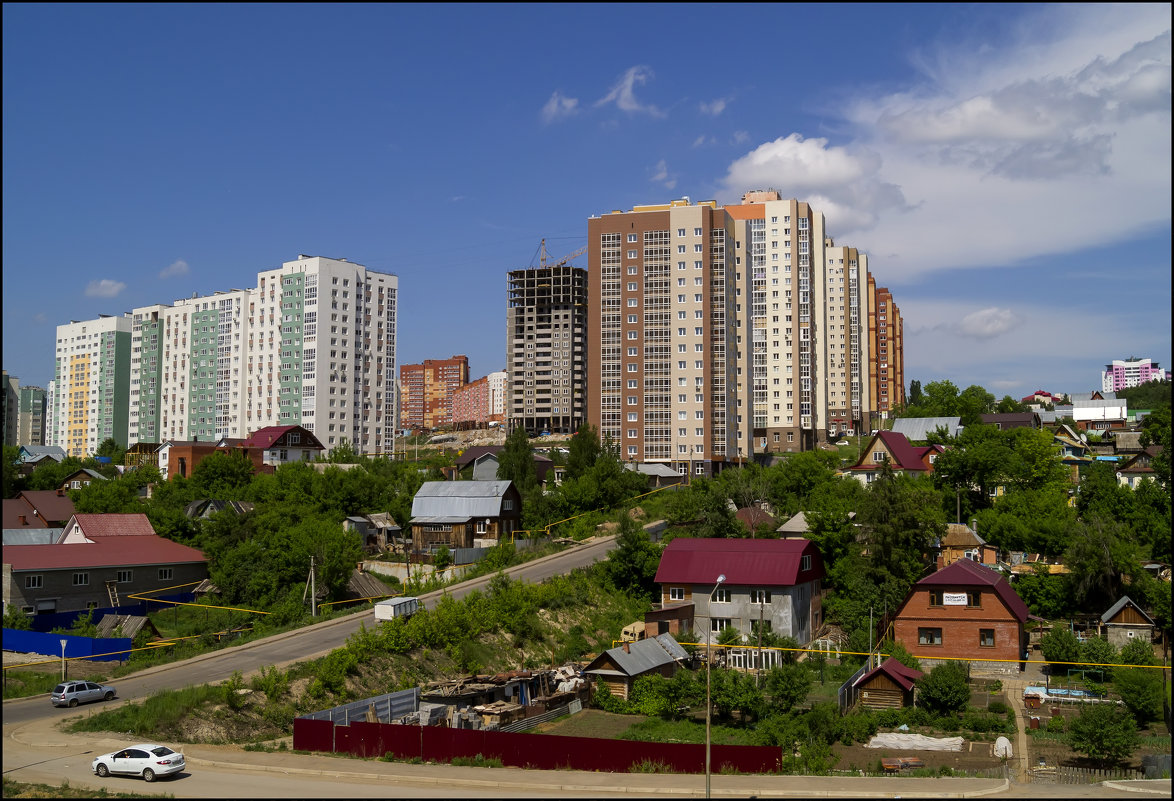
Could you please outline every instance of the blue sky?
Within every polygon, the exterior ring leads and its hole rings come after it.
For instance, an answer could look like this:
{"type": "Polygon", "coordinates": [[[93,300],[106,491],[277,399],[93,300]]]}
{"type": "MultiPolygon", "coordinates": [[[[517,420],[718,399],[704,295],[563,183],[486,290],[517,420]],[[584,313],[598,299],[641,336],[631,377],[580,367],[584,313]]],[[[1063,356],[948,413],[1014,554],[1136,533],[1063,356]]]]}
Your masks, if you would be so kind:
{"type": "Polygon", "coordinates": [[[542,237],[555,257],[585,246],[588,216],[684,196],[733,203],[747,189],[771,187],[823,209],[833,238],[866,251],[879,285],[891,287],[905,319],[906,379],[979,383],[998,395],[1092,390],[1106,361],[1147,356],[1171,368],[1171,11],[1169,5],[905,5],[543,6],[332,5],[58,6],[3,6],[3,367],[28,385],[52,378],[55,325],[215,290],[251,287],[257,273],[303,253],[346,258],[400,278],[399,362],[467,354],[473,378],[505,367],[505,273],[532,264],[542,237]]]}

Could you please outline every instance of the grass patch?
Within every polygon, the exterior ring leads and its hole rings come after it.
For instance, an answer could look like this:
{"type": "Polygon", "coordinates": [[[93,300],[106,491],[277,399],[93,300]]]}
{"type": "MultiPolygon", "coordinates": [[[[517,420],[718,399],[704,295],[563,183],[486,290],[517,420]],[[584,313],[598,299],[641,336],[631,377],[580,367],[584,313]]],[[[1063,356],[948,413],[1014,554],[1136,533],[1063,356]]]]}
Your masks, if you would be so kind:
{"type": "Polygon", "coordinates": [[[596,709],[585,709],[580,713],[554,721],[544,726],[542,733],[564,736],[586,737],[601,739],[619,739],[623,733],[632,727],[634,721],[640,721],[645,719],[641,716],[618,714],[596,709]]]}
{"type": "Polygon", "coordinates": [[[151,736],[157,737],[175,729],[182,719],[195,710],[208,704],[221,702],[224,697],[224,690],[215,686],[204,685],[176,690],[167,690],[157,693],[141,703],[128,703],[117,709],[105,711],[79,719],[69,726],[69,730],[74,732],[95,731],[116,731],[144,737],[151,736]]]}
{"type": "Polygon", "coordinates": [[[503,767],[502,761],[495,757],[487,758],[479,753],[472,757],[456,757],[451,760],[450,764],[454,766],[471,767],[484,767],[499,768],[503,767]]]}
{"type": "Polygon", "coordinates": [[[632,763],[627,771],[630,773],[663,774],[674,772],[671,766],[663,762],[645,759],[637,763],[632,763]]]}
{"type": "Polygon", "coordinates": [[[127,792],[110,793],[105,789],[93,789],[73,787],[65,779],[60,786],[14,781],[4,776],[2,792],[3,798],[175,798],[173,794],[168,793],[150,794],[143,794],[127,792]]]}
{"type": "MultiPolygon", "coordinates": [[[[644,742],[693,743],[701,744],[705,742],[705,723],[691,720],[670,721],[659,718],[647,718],[642,721],[633,724],[616,738],[620,739],[644,742]]],[[[755,745],[752,732],[745,728],[711,724],[711,740],[713,744],[730,745],[755,745]]]]}

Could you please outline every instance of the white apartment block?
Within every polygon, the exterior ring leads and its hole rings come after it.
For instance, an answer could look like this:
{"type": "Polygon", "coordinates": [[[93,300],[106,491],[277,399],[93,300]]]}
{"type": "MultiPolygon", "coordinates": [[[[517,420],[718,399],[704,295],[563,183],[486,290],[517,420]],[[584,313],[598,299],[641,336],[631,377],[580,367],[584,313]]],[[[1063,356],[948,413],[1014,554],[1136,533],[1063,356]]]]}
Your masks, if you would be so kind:
{"type": "Polygon", "coordinates": [[[506,398],[508,375],[506,371],[498,371],[488,374],[489,404],[489,411],[492,419],[504,420],[506,405],[506,398]]]}
{"type": "Polygon", "coordinates": [[[57,327],[51,443],[62,447],[68,455],[81,457],[92,455],[106,438],[114,438],[123,448],[128,445],[128,424],[131,323],[130,316],[100,315],[97,320],[75,321],[57,327]]]}
{"type": "Polygon", "coordinates": [[[249,432],[268,425],[300,424],[312,432],[329,449],[348,441],[359,454],[390,454],[394,452],[398,278],[345,260],[302,255],[278,269],[259,272],[257,289],[251,291],[248,313],[248,342],[245,372],[244,422],[249,432]]]}

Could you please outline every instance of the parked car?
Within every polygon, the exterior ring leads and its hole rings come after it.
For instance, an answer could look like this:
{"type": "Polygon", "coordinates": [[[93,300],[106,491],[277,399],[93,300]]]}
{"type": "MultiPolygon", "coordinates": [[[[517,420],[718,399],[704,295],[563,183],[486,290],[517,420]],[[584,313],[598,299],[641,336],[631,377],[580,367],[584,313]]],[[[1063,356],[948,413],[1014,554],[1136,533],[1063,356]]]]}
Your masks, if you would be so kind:
{"type": "Polygon", "coordinates": [[[103,778],[112,774],[141,776],[146,782],[152,782],[159,777],[171,776],[185,769],[185,760],[183,755],[165,746],[154,744],[139,744],[128,748],[99,756],[92,761],[92,769],[96,775],[103,778]]]}
{"type": "Polygon", "coordinates": [[[80,703],[102,700],[108,701],[114,698],[116,694],[116,690],[112,687],[84,681],[69,681],[57,684],[51,693],[51,700],[54,706],[64,706],[75,707],[80,703]]]}

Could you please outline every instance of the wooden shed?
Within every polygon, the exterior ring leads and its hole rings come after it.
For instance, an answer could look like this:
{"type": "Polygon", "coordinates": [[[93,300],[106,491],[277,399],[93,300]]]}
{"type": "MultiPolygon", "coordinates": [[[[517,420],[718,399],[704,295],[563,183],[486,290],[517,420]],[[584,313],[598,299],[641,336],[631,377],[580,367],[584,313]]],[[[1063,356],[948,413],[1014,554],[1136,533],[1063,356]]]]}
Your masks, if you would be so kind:
{"type": "Polygon", "coordinates": [[[854,686],[862,706],[871,709],[901,708],[913,704],[914,682],[923,676],[922,672],[906,666],[894,658],[889,657],[882,664],[860,677],[854,686]]]}
{"type": "Polygon", "coordinates": [[[582,673],[596,677],[606,685],[612,694],[626,700],[636,679],[644,675],[657,674],[669,678],[673,676],[679,666],[688,658],[687,654],[670,634],[662,634],[655,637],[634,642],[624,642],[621,647],[610,649],[588,664],[582,673]]]}
{"type": "Polygon", "coordinates": [[[1147,643],[1152,643],[1155,624],[1152,618],[1127,596],[1123,597],[1101,616],[1101,621],[1106,638],[1114,647],[1121,648],[1133,639],[1140,638],[1147,643]]]}

